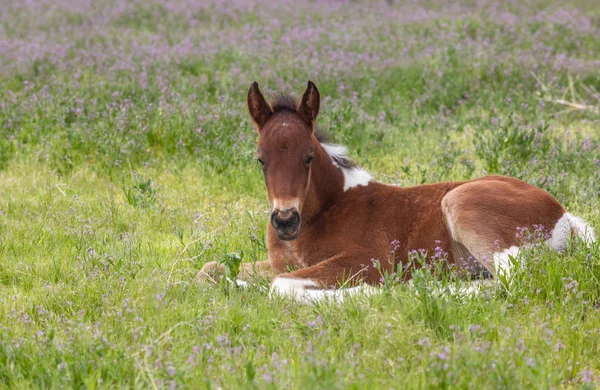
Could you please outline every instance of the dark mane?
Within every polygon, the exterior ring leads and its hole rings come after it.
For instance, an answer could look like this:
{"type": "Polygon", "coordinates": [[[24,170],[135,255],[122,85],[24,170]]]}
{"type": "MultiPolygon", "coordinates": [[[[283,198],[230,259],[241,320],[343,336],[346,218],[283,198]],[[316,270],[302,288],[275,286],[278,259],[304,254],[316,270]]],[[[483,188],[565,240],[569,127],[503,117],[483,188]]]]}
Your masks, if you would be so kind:
{"type": "Polygon", "coordinates": [[[290,112],[296,112],[297,106],[297,99],[291,95],[287,95],[281,94],[276,97],[272,104],[272,109],[274,113],[287,111],[290,112]]]}
{"type": "MultiPolygon", "coordinates": [[[[347,156],[345,147],[341,147],[342,153],[329,153],[332,159],[339,167],[347,169],[352,169],[357,167],[353,160],[347,156]]],[[[318,141],[323,145],[332,145],[332,139],[329,133],[317,127],[315,129],[315,135],[318,141]]]]}
{"type": "Polygon", "coordinates": [[[348,157],[344,155],[331,155],[331,158],[334,160],[336,164],[342,168],[348,169],[352,169],[357,167],[353,160],[352,160],[348,157]]]}

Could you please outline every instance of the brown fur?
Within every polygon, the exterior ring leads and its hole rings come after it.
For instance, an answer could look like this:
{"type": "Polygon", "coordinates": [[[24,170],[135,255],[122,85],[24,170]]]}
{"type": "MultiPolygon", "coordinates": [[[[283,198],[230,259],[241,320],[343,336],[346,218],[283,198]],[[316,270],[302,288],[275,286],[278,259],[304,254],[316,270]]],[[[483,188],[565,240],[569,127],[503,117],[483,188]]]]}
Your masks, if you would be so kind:
{"type": "MultiPolygon", "coordinates": [[[[373,266],[373,259],[378,260],[383,271],[394,272],[399,263],[407,264],[409,250],[427,250],[429,261],[441,261],[432,257],[436,250],[447,253],[448,263],[463,268],[463,259],[478,273],[485,269],[494,274],[493,264],[489,260],[491,254],[519,244],[516,234],[517,227],[546,226],[551,230],[565,211],[562,206],[547,192],[514,178],[490,176],[467,182],[448,182],[404,188],[374,182],[343,191],[344,176],[338,162],[334,163],[315,135],[314,127],[319,108],[319,96],[315,86],[310,82],[299,104],[290,99],[280,99],[273,109],[267,104],[255,83],[248,94],[248,106],[259,132],[258,155],[265,164],[263,169],[269,200],[286,205],[296,199],[301,218],[298,238],[288,241],[280,239],[272,223],[267,227],[268,262],[257,263],[262,276],[310,279],[324,287],[336,286],[349,280],[351,284],[363,281],[373,285],[379,283],[382,273],[373,266]],[[313,153],[314,160],[310,166],[304,160],[313,153]],[[392,255],[394,241],[400,242],[392,255]]],[[[241,277],[251,274],[250,265],[245,265],[241,277]]]]}

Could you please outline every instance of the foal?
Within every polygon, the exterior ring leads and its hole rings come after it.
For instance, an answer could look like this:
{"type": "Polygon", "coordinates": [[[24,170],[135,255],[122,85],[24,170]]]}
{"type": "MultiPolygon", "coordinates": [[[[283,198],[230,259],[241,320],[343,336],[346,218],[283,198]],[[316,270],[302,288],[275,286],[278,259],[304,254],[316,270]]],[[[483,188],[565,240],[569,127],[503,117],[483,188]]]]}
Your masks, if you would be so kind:
{"type": "MultiPolygon", "coordinates": [[[[241,280],[257,274],[273,279],[270,292],[301,297],[327,296],[327,290],[345,285],[354,286],[362,282],[372,285],[380,284],[381,272],[394,272],[399,264],[407,265],[409,251],[426,249],[428,262],[443,261],[432,253],[447,253],[446,261],[459,269],[495,276],[501,270],[509,273],[511,262],[508,256],[515,256],[519,249],[518,229],[544,227],[549,234],[547,242],[556,251],[565,251],[570,236],[577,235],[589,243],[595,240],[594,233],[585,221],[570,214],[547,192],[517,179],[499,176],[489,176],[470,181],[438,183],[405,188],[378,183],[366,171],[355,166],[347,156],[345,148],[320,142],[315,134],[315,123],[319,112],[320,96],[316,86],[310,81],[299,103],[288,97],[279,98],[271,106],[267,103],[256,82],[252,84],[247,97],[248,108],[259,135],[257,157],[263,172],[272,209],[267,230],[268,261],[242,265],[241,280]],[[380,267],[372,266],[373,258],[379,261],[380,267]]],[[[205,265],[198,277],[203,278],[218,276],[223,267],[213,262],[205,265]]]]}

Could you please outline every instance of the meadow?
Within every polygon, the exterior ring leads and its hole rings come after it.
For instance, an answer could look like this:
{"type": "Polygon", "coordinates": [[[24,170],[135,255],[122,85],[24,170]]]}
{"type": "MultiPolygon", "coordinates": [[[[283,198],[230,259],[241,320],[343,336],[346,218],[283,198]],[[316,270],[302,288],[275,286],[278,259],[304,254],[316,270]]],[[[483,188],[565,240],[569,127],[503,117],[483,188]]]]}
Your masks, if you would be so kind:
{"type": "Polygon", "coordinates": [[[308,79],[316,83],[323,99],[318,123],[379,181],[406,186],[450,180],[466,180],[493,173],[514,176],[549,191],[571,212],[586,219],[600,232],[600,11],[595,0],[556,1],[548,0],[373,1],[177,0],[158,1],[7,0],[0,11],[0,388],[355,388],[594,388],[600,386],[600,248],[575,242],[568,253],[556,254],[541,246],[525,252],[511,281],[473,298],[434,295],[428,287],[434,275],[423,271],[413,288],[387,279],[379,295],[308,305],[266,296],[266,281],[244,289],[193,282],[205,261],[254,261],[266,259],[265,236],[269,204],[255,153],[256,136],[245,105],[246,92],[255,79],[271,97],[277,92],[302,92],[308,79]]]}

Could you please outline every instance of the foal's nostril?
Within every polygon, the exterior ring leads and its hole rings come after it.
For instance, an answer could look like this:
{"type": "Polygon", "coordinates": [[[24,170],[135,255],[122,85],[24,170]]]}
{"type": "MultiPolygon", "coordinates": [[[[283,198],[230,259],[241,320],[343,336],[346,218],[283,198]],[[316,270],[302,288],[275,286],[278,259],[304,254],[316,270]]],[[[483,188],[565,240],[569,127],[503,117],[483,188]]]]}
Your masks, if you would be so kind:
{"type": "Polygon", "coordinates": [[[271,223],[273,226],[273,227],[277,228],[277,213],[275,210],[271,215],[271,223]]]}

